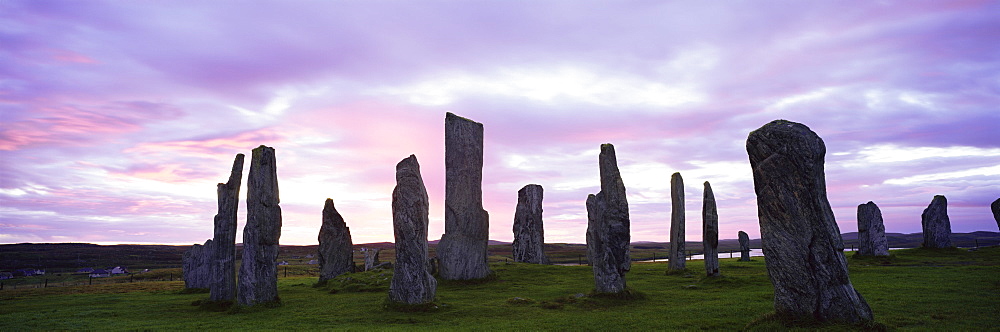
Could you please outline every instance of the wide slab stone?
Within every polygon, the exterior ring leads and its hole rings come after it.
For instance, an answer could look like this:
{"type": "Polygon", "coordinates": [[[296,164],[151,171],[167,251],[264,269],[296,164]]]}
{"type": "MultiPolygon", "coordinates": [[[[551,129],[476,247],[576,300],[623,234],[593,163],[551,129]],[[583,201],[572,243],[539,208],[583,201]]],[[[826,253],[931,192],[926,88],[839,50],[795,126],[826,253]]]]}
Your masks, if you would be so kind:
{"type": "Polygon", "coordinates": [[[704,184],[702,213],[703,227],[703,247],[706,275],[710,277],[719,276],[718,245],[718,216],[717,207],[713,191],[708,180],[704,184]]]}
{"type": "Polygon", "coordinates": [[[550,264],[544,252],[544,237],[542,213],[543,187],[536,184],[528,184],[518,191],[518,202],[515,210],[513,228],[514,239],[512,245],[512,254],[516,262],[522,262],[540,264],[550,264]]]}
{"type": "Polygon", "coordinates": [[[238,207],[243,168],[245,157],[243,153],[236,154],[228,182],[217,184],[218,212],[214,219],[214,229],[213,246],[211,250],[211,262],[210,301],[235,301],[237,292],[236,265],[236,247],[238,207]]]}
{"type": "Polygon", "coordinates": [[[928,207],[922,212],[922,220],[923,240],[922,247],[927,248],[946,248],[953,247],[950,237],[951,235],[951,228],[950,221],[947,210],[947,200],[945,196],[941,195],[935,195],[928,207]]]}
{"type": "Polygon", "coordinates": [[[396,165],[396,186],[392,195],[392,206],[396,256],[396,262],[389,292],[390,301],[409,304],[419,304],[433,301],[436,293],[437,280],[430,273],[428,265],[428,245],[427,241],[429,217],[429,199],[420,172],[416,156],[412,155],[396,165]]]}
{"type": "Polygon", "coordinates": [[[486,278],[491,272],[487,263],[489,232],[488,214],[482,207],[483,130],[482,124],[447,112],[445,122],[445,231],[437,248],[437,254],[440,259],[440,276],[447,280],[463,280],[486,278]]]}
{"type": "Polygon", "coordinates": [[[320,271],[319,282],[331,279],[342,274],[352,272],[354,266],[353,257],[353,245],[350,230],[343,218],[335,208],[333,200],[329,198],[324,202],[324,208],[322,212],[322,222],[318,238],[319,243],[318,252],[318,259],[320,271]]]}
{"type": "Polygon", "coordinates": [[[857,210],[858,232],[859,250],[858,254],[865,256],[889,256],[888,247],[882,215],[877,205],[870,201],[865,204],[859,205],[857,210]]]}
{"type": "Polygon", "coordinates": [[[626,282],[625,275],[631,268],[630,251],[630,224],[628,206],[625,188],[618,169],[614,147],[610,144],[602,144],[599,159],[601,190],[597,195],[589,195],[586,202],[588,217],[587,241],[588,257],[594,274],[595,284],[595,291],[601,293],[618,293],[626,290],[626,282]]]}
{"type": "Polygon", "coordinates": [[[212,275],[211,266],[212,240],[208,239],[203,245],[195,244],[182,255],[182,272],[185,283],[185,288],[192,289],[208,289],[210,285],[212,275]]]}
{"type": "Polygon", "coordinates": [[[685,221],[685,200],[683,180],[680,173],[677,172],[671,175],[670,188],[672,206],[671,215],[670,238],[668,255],[669,258],[668,271],[681,271],[686,269],[685,221]]]}
{"type": "Polygon", "coordinates": [[[266,303],[274,303],[279,301],[277,289],[277,261],[282,222],[276,167],[275,149],[261,145],[253,150],[247,184],[247,220],[243,233],[243,253],[239,276],[238,301],[241,305],[250,306],[266,303]]]}

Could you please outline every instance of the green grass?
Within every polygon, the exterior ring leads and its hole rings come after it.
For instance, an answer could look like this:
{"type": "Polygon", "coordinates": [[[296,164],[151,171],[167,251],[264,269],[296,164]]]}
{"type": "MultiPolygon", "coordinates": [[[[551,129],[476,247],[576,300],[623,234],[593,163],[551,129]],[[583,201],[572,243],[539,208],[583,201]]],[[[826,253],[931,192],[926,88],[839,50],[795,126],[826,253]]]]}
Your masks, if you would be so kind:
{"type": "MultiPolygon", "coordinates": [[[[434,306],[410,312],[389,306],[384,284],[392,272],[374,271],[343,276],[317,287],[317,277],[299,275],[296,270],[289,270],[289,277],[279,278],[280,307],[213,311],[199,306],[208,294],[183,292],[183,281],[161,281],[0,291],[0,330],[99,330],[258,329],[433,330],[741,330],[811,329],[848,330],[860,327],[819,325],[807,321],[788,326],[789,322],[773,317],[772,287],[766,273],[763,258],[757,257],[751,262],[721,259],[722,278],[702,278],[702,261],[688,261],[689,273],[666,275],[665,263],[635,263],[627,277],[630,295],[618,297],[593,294],[592,270],[587,266],[549,266],[515,263],[492,263],[495,279],[477,283],[440,282],[434,306]]],[[[888,259],[850,257],[851,281],[872,307],[878,324],[868,328],[932,330],[988,330],[1000,327],[1000,246],[973,251],[912,249],[895,251],[888,259]]]]}

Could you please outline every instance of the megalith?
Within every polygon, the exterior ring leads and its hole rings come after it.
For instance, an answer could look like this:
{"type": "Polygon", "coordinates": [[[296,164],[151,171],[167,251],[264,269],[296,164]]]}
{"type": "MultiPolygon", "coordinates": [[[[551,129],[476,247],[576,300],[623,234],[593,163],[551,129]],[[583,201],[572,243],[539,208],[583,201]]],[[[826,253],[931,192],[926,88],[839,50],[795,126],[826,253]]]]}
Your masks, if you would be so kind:
{"type": "Polygon", "coordinates": [[[686,269],[685,226],[685,204],[683,180],[679,172],[675,172],[671,177],[671,199],[672,205],[671,216],[670,239],[668,257],[669,258],[668,271],[682,271],[686,269]]]}
{"type": "Polygon", "coordinates": [[[261,145],[253,150],[247,184],[247,219],[243,234],[243,253],[239,276],[238,301],[241,305],[248,306],[266,303],[280,302],[277,292],[277,267],[276,262],[282,223],[274,148],[261,145]]]}
{"type": "Polygon", "coordinates": [[[396,164],[396,186],[392,195],[392,209],[395,240],[396,262],[389,292],[390,300],[398,303],[415,304],[428,303],[435,299],[437,281],[428,270],[428,247],[429,199],[420,172],[416,156],[412,155],[396,164]]]}
{"type": "Polygon", "coordinates": [[[211,277],[211,266],[212,240],[208,239],[204,245],[195,244],[182,255],[182,272],[185,283],[185,288],[192,289],[206,289],[210,287],[211,277]]]}
{"type": "Polygon", "coordinates": [[[373,269],[381,263],[379,257],[381,249],[377,248],[368,248],[364,250],[365,268],[365,272],[373,269]]]}
{"type": "Polygon", "coordinates": [[[548,264],[549,262],[544,252],[544,241],[542,211],[543,190],[542,186],[535,184],[528,184],[518,191],[518,201],[515,212],[513,227],[514,239],[512,245],[512,252],[515,262],[521,262],[541,264],[548,264]]]}
{"type": "Polygon", "coordinates": [[[237,292],[236,269],[236,253],[237,219],[241,183],[245,155],[239,152],[235,157],[228,182],[217,184],[218,211],[214,218],[214,230],[213,245],[211,249],[211,262],[210,301],[235,301],[237,292]]]}
{"type": "Polygon", "coordinates": [[[591,264],[595,281],[595,291],[599,293],[618,293],[624,291],[626,287],[625,275],[630,269],[630,224],[628,206],[625,188],[617,164],[614,147],[610,144],[602,144],[599,159],[601,190],[597,195],[589,194],[586,203],[588,214],[587,242],[588,258],[591,264]]]}
{"type": "Polygon", "coordinates": [[[440,259],[440,276],[447,280],[465,280],[486,278],[491,272],[487,263],[488,251],[489,229],[488,213],[482,207],[483,133],[483,124],[447,112],[445,122],[445,231],[437,248],[437,254],[440,259]]]}
{"type": "Polygon", "coordinates": [[[738,238],[740,247],[741,255],[739,261],[750,261],[750,249],[749,238],[747,234],[743,231],[738,231],[738,238]]]}
{"type": "Polygon", "coordinates": [[[809,317],[821,321],[853,323],[873,321],[873,315],[870,307],[850,282],[842,239],[826,194],[824,163],[826,149],[823,140],[805,125],[784,120],[775,120],[750,133],[746,145],[753,174],[762,244],[768,274],[774,287],[774,308],[779,317],[809,317]]]}
{"type": "Polygon", "coordinates": [[[859,205],[857,210],[858,232],[859,250],[858,254],[865,256],[889,256],[888,247],[882,215],[877,205],[871,201],[866,203],[859,205]]]}
{"type": "Polygon", "coordinates": [[[719,276],[718,245],[718,215],[716,203],[710,183],[706,180],[704,187],[702,212],[703,226],[703,247],[706,275],[710,277],[719,276]]]}
{"type": "Polygon", "coordinates": [[[318,251],[318,257],[320,272],[319,281],[322,282],[342,274],[352,272],[354,266],[351,233],[343,218],[335,208],[333,200],[329,198],[325,201],[324,208],[322,212],[322,223],[318,237],[319,244],[318,251]]]}
{"type": "Polygon", "coordinates": [[[927,248],[946,248],[953,247],[950,237],[951,235],[951,229],[950,220],[947,211],[947,200],[945,196],[941,195],[935,195],[928,207],[922,212],[922,220],[923,240],[922,247],[927,248]]]}
{"type": "Polygon", "coordinates": [[[998,226],[999,229],[1000,227],[1000,197],[991,204],[991,209],[998,226]]]}

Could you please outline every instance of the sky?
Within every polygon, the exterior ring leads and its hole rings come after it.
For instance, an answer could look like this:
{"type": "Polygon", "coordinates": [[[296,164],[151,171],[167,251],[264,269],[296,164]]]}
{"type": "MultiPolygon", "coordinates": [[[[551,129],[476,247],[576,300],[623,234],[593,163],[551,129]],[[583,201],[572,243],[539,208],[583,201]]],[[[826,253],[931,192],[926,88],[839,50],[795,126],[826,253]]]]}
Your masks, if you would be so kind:
{"type": "MultiPolygon", "coordinates": [[[[601,143],[614,143],[629,205],[632,241],[669,241],[670,175],[679,171],[684,178],[687,241],[701,240],[702,182],[711,182],[718,204],[720,239],[733,239],[739,230],[760,237],[753,181],[745,146],[748,133],[777,118],[806,124],[825,141],[827,195],[842,233],[857,231],[856,206],[873,200],[881,209],[888,233],[920,233],[920,216],[934,195],[946,195],[953,232],[999,231],[988,206],[1000,192],[1000,1],[361,1],[88,1],[0,0],[0,243],[57,242],[192,244],[212,238],[217,183],[226,181],[236,153],[245,153],[244,184],[253,147],[275,147],[283,222],[281,244],[316,245],[324,200],[331,197],[350,228],[354,243],[393,241],[391,205],[396,163],[415,153],[430,197],[430,241],[444,233],[444,117],[449,111],[484,124],[483,204],[490,217],[490,239],[510,241],[518,190],[529,183],[543,185],[545,241],[551,243],[585,243],[587,195],[600,191],[598,160],[601,143]]],[[[240,230],[246,215],[245,186],[241,189],[240,230]]]]}

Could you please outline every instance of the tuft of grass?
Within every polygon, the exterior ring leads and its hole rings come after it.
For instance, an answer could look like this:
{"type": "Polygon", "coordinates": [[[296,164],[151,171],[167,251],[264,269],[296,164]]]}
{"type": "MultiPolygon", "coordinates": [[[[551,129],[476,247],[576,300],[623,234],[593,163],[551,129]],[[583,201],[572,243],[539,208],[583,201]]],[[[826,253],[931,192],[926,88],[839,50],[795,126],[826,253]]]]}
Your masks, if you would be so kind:
{"type": "Polygon", "coordinates": [[[536,301],[532,299],[528,298],[518,297],[514,297],[507,299],[506,303],[508,304],[515,305],[523,305],[532,304],[536,303],[536,301]]]}
{"type": "Polygon", "coordinates": [[[363,272],[343,274],[334,278],[315,283],[313,287],[326,291],[331,294],[335,294],[343,292],[349,293],[368,292],[387,292],[391,283],[393,273],[392,270],[372,270],[363,272]]]}
{"type": "MultiPolygon", "coordinates": [[[[500,279],[495,268],[490,274],[482,278],[477,279],[459,280],[450,280],[438,279],[438,286],[462,286],[481,285],[486,284],[497,281],[500,279]]],[[[497,264],[509,265],[513,265],[516,263],[499,263],[497,264]]]]}
{"type": "Polygon", "coordinates": [[[383,306],[386,310],[390,311],[406,313],[423,313],[436,312],[441,310],[441,306],[433,302],[417,304],[409,304],[392,301],[387,298],[383,301],[383,306]]]}

